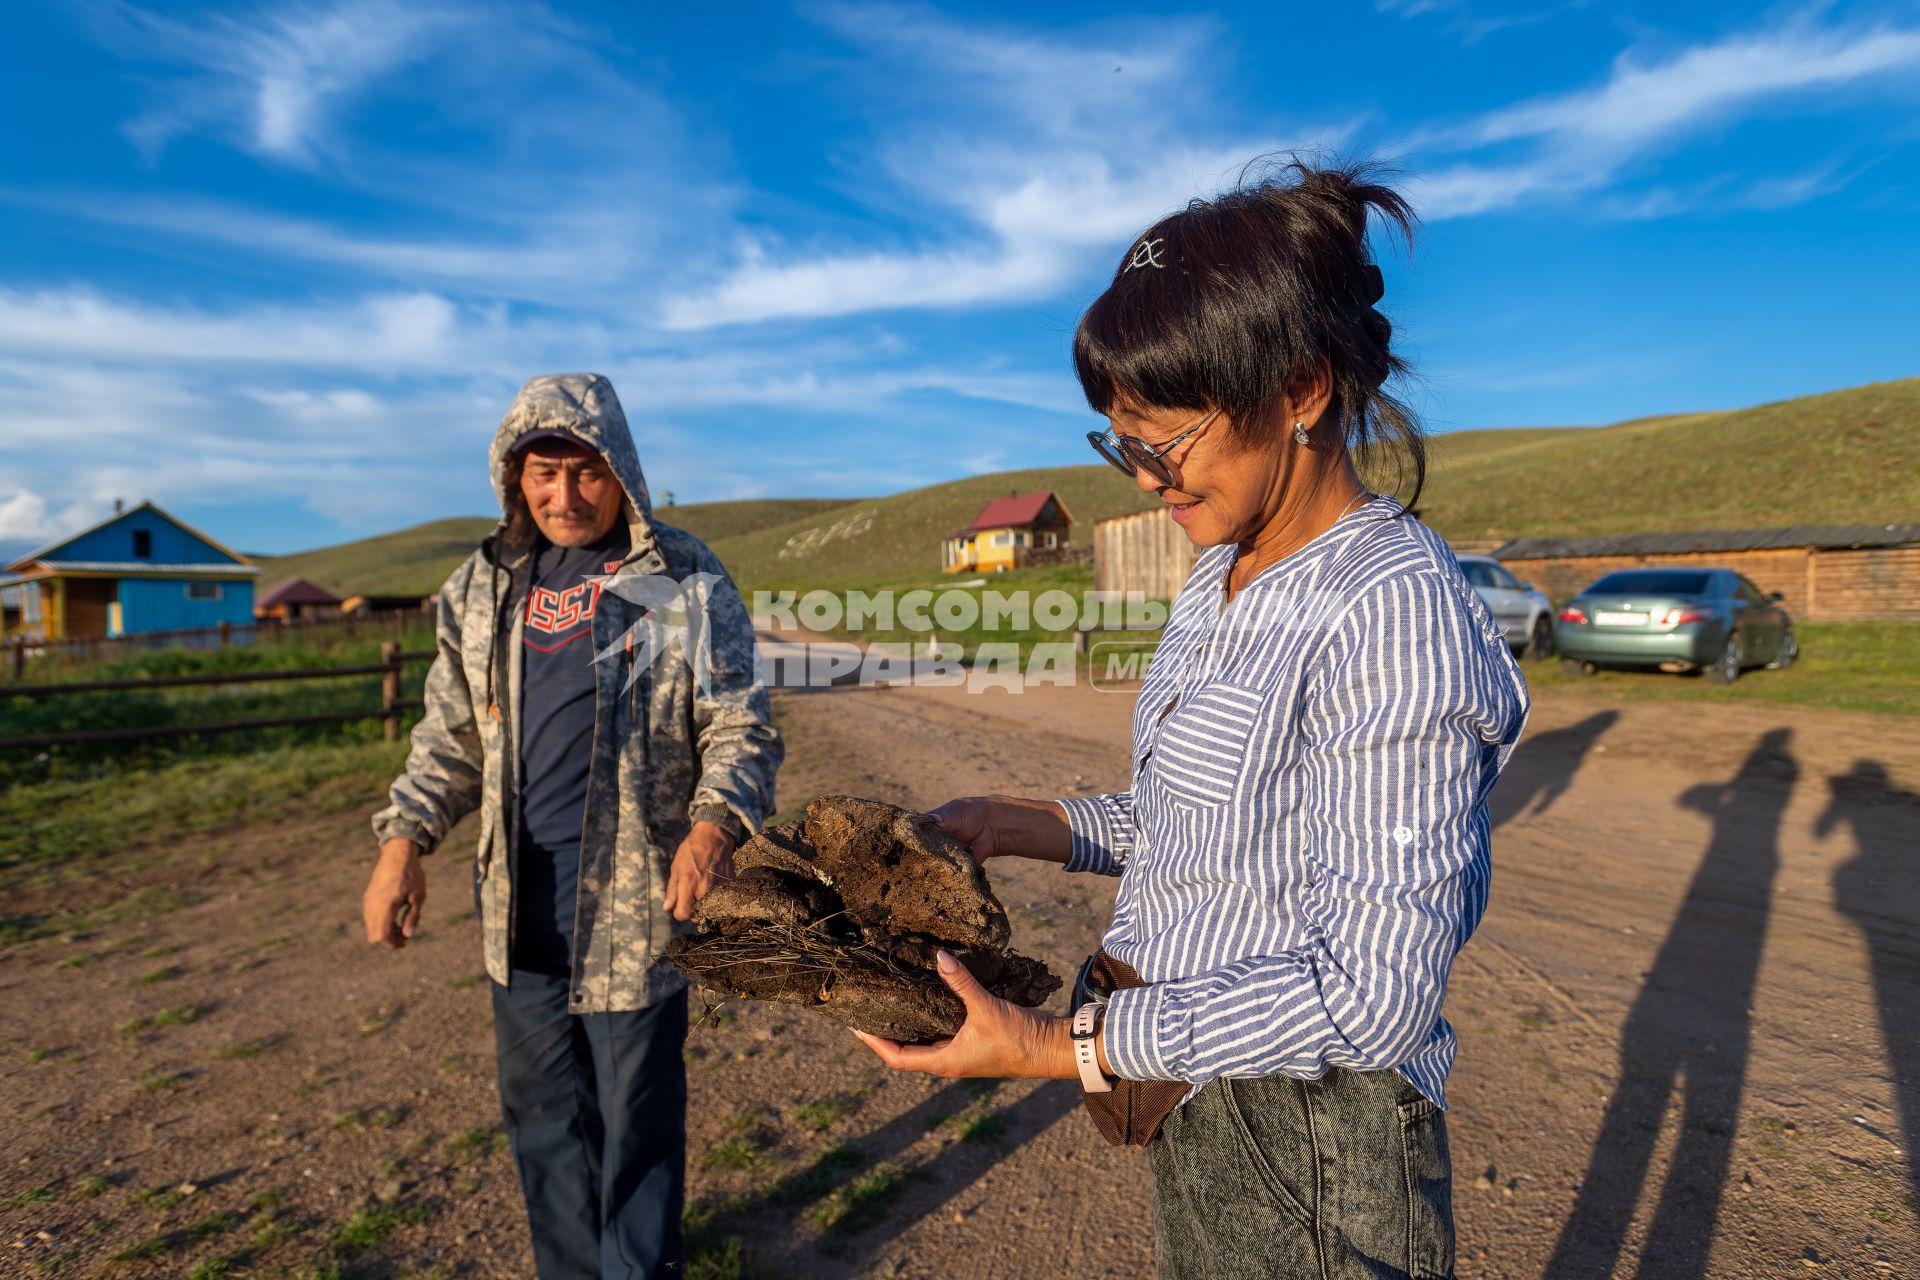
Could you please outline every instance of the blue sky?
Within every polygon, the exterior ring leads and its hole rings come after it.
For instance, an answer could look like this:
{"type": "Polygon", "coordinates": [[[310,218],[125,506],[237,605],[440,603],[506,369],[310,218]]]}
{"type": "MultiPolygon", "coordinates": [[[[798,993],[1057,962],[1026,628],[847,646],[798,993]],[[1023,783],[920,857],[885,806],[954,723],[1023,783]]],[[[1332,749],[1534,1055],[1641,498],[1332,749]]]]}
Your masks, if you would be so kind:
{"type": "Polygon", "coordinates": [[[738,497],[877,494],[990,469],[1091,460],[1068,354],[1072,326],[1139,228],[1274,148],[1319,147],[1394,159],[1426,223],[1413,253],[1386,256],[1387,310],[1422,377],[1410,391],[1433,429],[1601,422],[1673,410],[1731,407],[1912,374],[1920,261],[1920,11],[1911,5],[1621,5],[1421,0],[1122,11],[1106,5],[538,4],[507,0],[308,0],[207,6],[35,0],[9,6],[0,100],[0,545],[12,549],[97,520],[116,497],[153,499],[234,546],[274,553],[493,507],[483,467],[491,429],[526,376],[588,367],[614,378],[654,485],[686,502],[738,497]]]}

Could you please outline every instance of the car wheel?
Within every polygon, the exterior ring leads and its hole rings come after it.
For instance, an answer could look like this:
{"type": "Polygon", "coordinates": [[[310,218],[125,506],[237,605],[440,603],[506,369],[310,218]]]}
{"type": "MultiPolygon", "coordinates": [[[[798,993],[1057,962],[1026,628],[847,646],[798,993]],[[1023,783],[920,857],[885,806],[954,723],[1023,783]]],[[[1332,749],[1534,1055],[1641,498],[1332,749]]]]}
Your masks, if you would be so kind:
{"type": "Polygon", "coordinates": [[[1768,670],[1784,670],[1792,666],[1798,655],[1797,639],[1792,629],[1788,627],[1781,639],[1779,653],[1775,661],[1766,665],[1768,670]]]}
{"type": "Polygon", "coordinates": [[[1570,675],[1579,676],[1591,676],[1596,673],[1597,667],[1595,663],[1568,657],[1561,660],[1561,665],[1564,672],[1570,675]]]}
{"type": "Polygon", "coordinates": [[[1706,674],[1710,682],[1723,685],[1731,685],[1738,679],[1741,671],[1740,635],[1735,631],[1727,637],[1720,656],[1706,674]]]}
{"type": "Polygon", "coordinates": [[[1544,615],[1535,620],[1527,656],[1534,660],[1544,660],[1553,656],[1555,651],[1553,626],[1551,620],[1544,615]]]}

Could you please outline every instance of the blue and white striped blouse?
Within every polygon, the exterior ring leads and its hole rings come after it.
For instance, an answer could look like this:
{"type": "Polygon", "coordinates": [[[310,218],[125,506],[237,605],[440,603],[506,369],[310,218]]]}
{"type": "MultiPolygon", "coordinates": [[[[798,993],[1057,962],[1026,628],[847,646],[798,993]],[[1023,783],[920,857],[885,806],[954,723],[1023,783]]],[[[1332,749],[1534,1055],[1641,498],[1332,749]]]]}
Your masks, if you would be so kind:
{"type": "Polygon", "coordinates": [[[1530,706],[1525,682],[1499,630],[1441,539],[1388,498],[1374,498],[1312,542],[1259,574],[1222,608],[1233,545],[1204,549],[1172,612],[1141,689],[1133,723],[1133,789],[1126,793],[1063,800],[1073,837],[1069,869],[1122,875],[1105,950],[1134,968],[1149,985],[1114,994],[1102,1033],[1109,1060],[1122,1077],[1205,1082],[1216,1077],[1319,1076],[1331,1068],[1396,1069],[1439,1106],[1457,1042],[1441,1010],[1450,964],[1485,912],[1490,872],[1488,794],[1521,732],[1530,706]]]}

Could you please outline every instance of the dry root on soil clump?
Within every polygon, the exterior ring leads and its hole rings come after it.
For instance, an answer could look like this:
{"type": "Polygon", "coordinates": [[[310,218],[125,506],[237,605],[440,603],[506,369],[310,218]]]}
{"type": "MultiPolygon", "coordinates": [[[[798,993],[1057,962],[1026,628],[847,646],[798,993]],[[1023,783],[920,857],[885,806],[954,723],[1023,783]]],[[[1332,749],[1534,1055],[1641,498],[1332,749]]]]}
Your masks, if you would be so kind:
{"type": "Polygon", "coordinates": [[[672,941],[668,954],[682,971],[702,985],[730,996],[809,1005],[850,1026],[895,1040],[921,1042],[950,1037],[964,1020],[964,1008],[937,975],[935,950],[949,950],[995,995],[1032,1008],[1061,986],[1042,963],[1008,950],[1009,921],[968,850],[927,815],[854,796],[823,796],[810,803],[802,820],[767,829],[735,852],[736,878],[713,888],[695,910],[698,933],[672,941]]]}

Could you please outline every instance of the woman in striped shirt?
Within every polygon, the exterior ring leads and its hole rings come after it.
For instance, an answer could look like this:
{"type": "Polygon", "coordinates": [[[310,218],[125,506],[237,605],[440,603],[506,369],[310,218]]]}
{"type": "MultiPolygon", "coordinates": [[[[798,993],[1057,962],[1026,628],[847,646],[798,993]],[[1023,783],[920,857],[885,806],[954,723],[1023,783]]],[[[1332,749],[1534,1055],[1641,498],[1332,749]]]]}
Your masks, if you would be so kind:
{"type": "Polygon", "coordinates": [[[943,974],[969,1008],[953,1040],[915,1048],[862,1036],[890,1066],[950,1076],[1078,1078],[1108,1139],[1146,1144],[1154,1177],[1156,1262],[1161,1277],[1445,1277],[1453,1275],[1451,1176],[1442,1111],[1456,1037],[1440,1011],[1451,962],[1485,911],[1490,868],[1487,796],[1526,720],[1527,688],[1502,636],[1441,540],[1394,500],[1367,491],[1353,462],[1399,456],[1410,505],[1425,474],[1418,424],[1382,386],[1399,371],[1366,234],[1370,214],[1409,234],[1411,213],[1365,166],[1318,168],[1298,164],[1159,221],[1133,244],[1077,329],[1074,360],[1088,400],[1112,425],[1093,439],[1101,454],[1162,500],[1200,551],[1137,698],[1129,792],[1051,802],[1000,796],[959,798],[936,812],[979,858],[1025,856],[1120,878],[1113,922],[1065,1020],[996,1001],[944,958],[943,974]]]}

